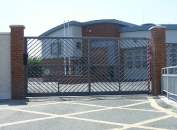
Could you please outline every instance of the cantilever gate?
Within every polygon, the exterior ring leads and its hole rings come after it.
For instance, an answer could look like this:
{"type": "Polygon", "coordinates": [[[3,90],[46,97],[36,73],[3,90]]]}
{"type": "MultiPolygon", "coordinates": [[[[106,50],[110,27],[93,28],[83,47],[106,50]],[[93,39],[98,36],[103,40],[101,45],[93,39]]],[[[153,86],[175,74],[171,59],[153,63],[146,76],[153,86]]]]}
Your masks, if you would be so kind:
{"type": "Polygon", "coordinates": [[[24,41],[25,41],[25,56],[28,61],[25,67],[25,80],[26,96],[59,95],[73,95],[106,94],[135,94],[148,93],[147,58],[147,42],[146,38],[109,38],[67,37],[25,37],[24,41]]]}

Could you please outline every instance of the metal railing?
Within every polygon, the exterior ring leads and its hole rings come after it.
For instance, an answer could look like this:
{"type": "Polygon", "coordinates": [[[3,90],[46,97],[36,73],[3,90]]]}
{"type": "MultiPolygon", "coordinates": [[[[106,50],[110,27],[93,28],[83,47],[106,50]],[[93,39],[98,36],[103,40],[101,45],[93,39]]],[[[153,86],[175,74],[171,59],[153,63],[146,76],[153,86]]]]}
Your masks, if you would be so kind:
{"type": "Polygon", "coordinates": [[[169,95],[173,95],[177,96],[177,66],[172,66],[170,67],[166,67],[161,69],[161,81],[162,87],[161,91],[162,93],[165,92],[167,93],[167,98],[169,98],[169,95]]]}

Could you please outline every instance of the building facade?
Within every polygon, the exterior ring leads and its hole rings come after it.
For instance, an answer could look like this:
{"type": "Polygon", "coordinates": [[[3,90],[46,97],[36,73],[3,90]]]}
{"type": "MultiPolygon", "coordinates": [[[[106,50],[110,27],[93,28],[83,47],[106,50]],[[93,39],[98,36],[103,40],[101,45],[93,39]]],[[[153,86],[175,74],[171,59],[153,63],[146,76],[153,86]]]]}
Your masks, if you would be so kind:
{"type": "MultiPolygon", "coordinates": [[[[134,41],[130,40],[125,42],[125,41],[111,39],[112,37],[127,38],[125,37],[137,38],[150,37],[150,33],[149,29],[156,24],[148,24],[138,25],[111,19],[105,20],[97,20],[85,22],[70,21],[68,27],[68,23],[57,26],[47,31],[40,35],[40,37],[64,37],[60,39],[43,40],[41,43],[42,45],[42,60],[43,70],[42,81],[58,81],[60,76],[60,83],[67,83],[68,81],[72,81],[72,83],[86,83],[87,82],[88,70],[91,74],[91,82],[95,82],[124,80],[143,80],[147,78],[146,70],[147,60],[147,55],[146,46],[140,41],[134,41]],[[86,65],[90,63],[92,65],[89,71],[86,65]],[[65,39],[65,37],[78,37],[74,39],[71,38],[65,39]],[[134,49],[136,46],[136,44],[141,44],[138,48],[134,49]],[[116,46],[119,41],[121,48],[116,46]],[[85,37],[92,37],[90,41],[85,37]],[[93,37],[100,37],[102,38],[94,39],[93,37]],[[119,65],[123,64],[122,69],[119,65]],[[119,66],[120,67],[116,67],[115,64],[119,66]],[[109,39],[103,39],[105,38],[111,38],[109,39]],[[102,66],[96,66],[98,65],[104,65],[102,66]],[[57,66],[60,65],[60,67],[57,66]]],[[[166,27],[166,43],[174,44],[172,45],[176,47],[177,39],[177,25],[162,25],[166,27]]],[[[173,52],[167,56],[170,60],[169,65],[177,65],[177,50],[172,49],[173,52]]]]}

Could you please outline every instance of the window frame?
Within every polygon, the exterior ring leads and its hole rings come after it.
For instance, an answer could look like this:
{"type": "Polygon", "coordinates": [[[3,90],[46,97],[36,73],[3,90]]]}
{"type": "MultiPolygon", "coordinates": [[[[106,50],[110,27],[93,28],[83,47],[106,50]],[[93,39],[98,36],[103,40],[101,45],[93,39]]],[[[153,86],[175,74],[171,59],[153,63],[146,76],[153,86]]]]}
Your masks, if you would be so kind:
{"type": "Polygon", "coordinates": [[[80,76],[84,74],[82,73],[82,66],[81,65],[77,65],[75,70],[76,70],[76,76],[80,76]],[[79,68],[79,71],[78,71],[78,68],[79,68]],[[78,73],[79,72],[79,73],[78,73]]]}
{"type": "Polygon", "coordinates": [[[46,76],[51,76],[52,74],[52,67],[48,66],[44,67],[43,68],[43,75],[46,76]],[[48,68],[50,71],[50,73],[48,74],[45,73],[46,68],[48,68]]]}
{"type": "Polygon", "coordinates": [[[91,75],[96,75],[96,67],[95,66],[91,66],[90,71],[91,71],[91,75]],[[94,68],[94,69],[93,70],[93,68],[94,68]]]}
{"type": "Polygon", "coordinates": [[[76,42],[76,49],[78,50],[82,50],[82,46],[81,42],[76,42]],[[79,45],[78,46],[78,44],[79,44],[79,45]]]}
{"type": "Polygon", "coordinates": [[[54,42],[52,43],[51,44],[51,53],[52,57],[53,55],[58,56],[56,55],[61,55],[61,42],[54,42]],[[52,52],[55,51],[53,49],[53,45],[55,44],[57,49],[56,50],[55,49],[56,53],[52,52]]]}

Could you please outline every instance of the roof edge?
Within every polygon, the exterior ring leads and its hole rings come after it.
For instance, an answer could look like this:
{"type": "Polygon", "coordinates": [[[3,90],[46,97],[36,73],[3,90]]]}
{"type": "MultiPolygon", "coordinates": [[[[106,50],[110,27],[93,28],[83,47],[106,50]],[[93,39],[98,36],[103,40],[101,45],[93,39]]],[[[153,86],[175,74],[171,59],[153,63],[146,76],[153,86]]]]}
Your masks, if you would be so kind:
{"type": "MultiPolygon", "coordinates": [[[[157,27],[158,26],[150,25],[142,25],[144,26],[140,26],[128,27],[121,27],[117,30],[121,33],[122,31],[122,33],[125,32],[129,32],[144,31],[149,31],[149,29],[153,27],[157,27]]],[[[172,25],[168,24],[161,24],[161,26],[166,27],[166,30],[177,30],[177,24],[170,24],[172,25]]]]}
{"type": "MultiPolygon", "coordinates": [[[[94,24],[105,23],[113,23],[129,27],[136,26],[137,26],[136,24],[132,24],[127,22],[120,21],[115,19],[103,19],[99,20],[94,20],[85,22],[71,21],[69,23],[70,26],[73,25],[82,27],[83,26],[94,24]]],[[[52,28],[45,32],[38,36],[46,36],[60,29],[64,28],[64,24],[65,23],[61,24],[57,26],[52,28]]],[[[65,24],[67,25],[68,23],[67,21],[65,24]]]]}

